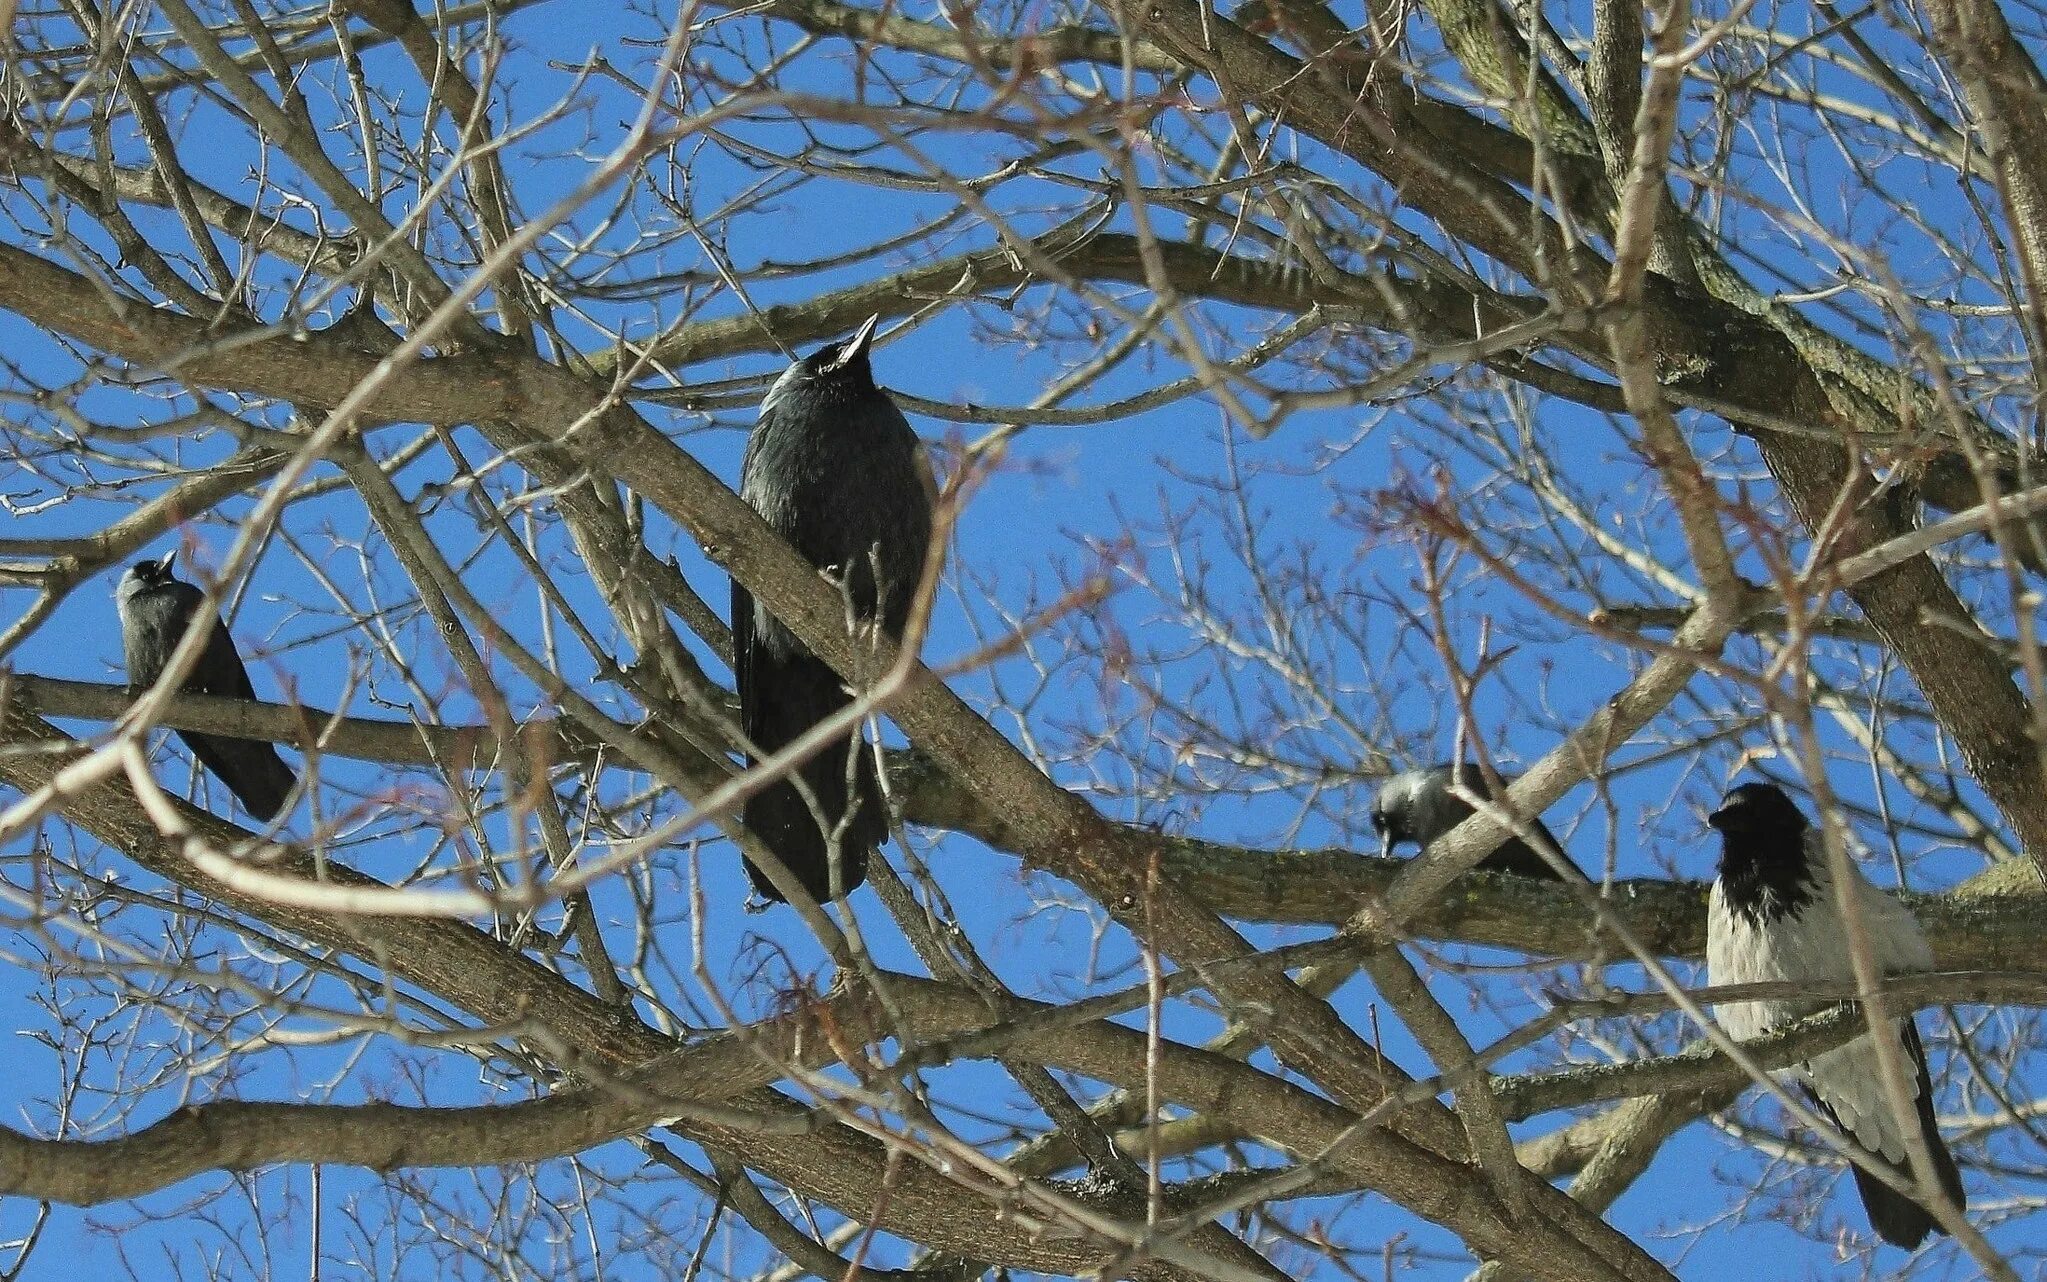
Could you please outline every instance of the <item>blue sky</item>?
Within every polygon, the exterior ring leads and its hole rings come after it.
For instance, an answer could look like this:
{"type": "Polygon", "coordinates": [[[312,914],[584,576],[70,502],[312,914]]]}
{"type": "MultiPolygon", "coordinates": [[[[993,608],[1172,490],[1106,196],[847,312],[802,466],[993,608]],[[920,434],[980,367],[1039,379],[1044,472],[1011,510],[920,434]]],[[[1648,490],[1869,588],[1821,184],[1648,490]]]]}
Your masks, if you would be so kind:
{"type": "MultiPolygon", "coordinates": [[[[1230,554],[1228,513],[1195,479],[1223,472],[1229,426],[1213,401],[1201,398],[1098,427],[1025,431],[959,524],[952,581],[925,653],[933,664],[976,649],[1001,610],[1021,613],[1054,597],[1132,522],[1185,515],[1183,547],[1205,552],[1208,591],[1234,608],[1253,600],[1253,577],[1230,554]]],[[[1437,467],[1466,498],[1486,484],[1490,460],[1454,447],[1443,409],[1424,403],[1299,416],[1270,440],[1230,439],[1238,465],[1264,474],[1248,488],[1263,547],[1279,558],[1296,545],[1362,640],[1329,656],[1365,718],[1399,739],[1376,745],[1426,758],[1448,754],[1451,727],[1425,691],[1379,701],[1365,679],[1425,669],[1429,649],[1391,607],[1416,591],[1413,543],[1366,521],[1389,487],[1432,486],[1437,467]]],[[[418,699],[388,668],[358,686],[348,676],[365,643],[335,615],[330,586],[361,611],[404,594],[398,571],[376,549],[361,508],[344,493],[295,506],[286,526],[297,548],[272,544],[233,622],[266,697],[289,687],[310,703],[388,716],[418,699]]],[[[250,1232],[250,1223],[291,1212],[302,1231],[311,1176],[297,1169],[239,1183],[215,1176],[148,1199],[140,1210],[58,1211],[30,1274],[61,1277],[79,1261],[154,1275],[172,1258],[194,1273],[229,1241],[260,1243],[288,1273],[304,1266],[303,1231],[250,1232]],[[205,1192],[234,1234],[199,1227],[191,1206],[205,1192]]],[[[1627,656],[1543,620],[1510,590],[1469,567],[1450,619],[1459,655],[1475,656],[1482,623],[1518,647],[1480,689],[1479,718],[1506,765],[1527,763],[1627,679],[1627,656]]],[[[1132,957],[1114,930],[1094,952],[1094,915],[1074,908],[1072,891],[960,836],[917,843],[973,937],[1017,991],[1038,996],[1116,980],[1132,957]]],[[[1755,1157],[1697,1125],[1673,1142],[1612,1215],[1687,1277],[1741,1276],[1764,1251],[1783,1276],[1834,1276],[1831,1253],[1780,1225],[1756,1221],[1689,1234],[1727,1195],[1704,1181],[1751,1178],[1755,1157]]],[[[1732,742],[1622,775],[1612,827],[1587,788],[1550,813],[1588,867],[1611,847],[1620,875],[1710,875],[1712,851],[1698,817],[1735,764],[1732,742]]],[[[988,344],[985,329],[1033,323],[1034,291],[1007,314],[990,305],[944,315],[879,350],[874,363],[884,384],[935,401],[1022,405],[1064,373],[1074,348],[988,344]]],[[[347,1047],[258,1053],[232,1089],[252,1098],[485,1100],[518,1091],[461,1057],[347,1047]]],[[[827,256],[946,212],[945,200],[888,196],[852,183],[821,183],[782,196],[774,213],[736,222],[724,247],[741,264],[827,256]]],[[[1091,788],[1109,814],[1219,838],[1315,845],[1345,837],[1293,789],[1199,800],[1132,796],[1133,775],[1108,753],[1057,766],[1062,782],[1091,788]]],[[[1625,537],[1668,551],[1673,532],[1654,515],[1635,519],[1646,473],[1612,425],[1592,413],[1545,401],[1533,415],[1547,457],[1610,507],[1625,537]]],[[[556,101],[588,48],[642,67],[650,51],[623,47],[604,7],[549,4],[515,15],[508,30],[521,51],[511,116],[526,119],[556,101]]],[[[1158,656],[1145,673],[1166,690],[1204,700],[1227,678],[1281,699],[1254,665],[1188,647],[1185,630],[1126,575],[1098,621],[1158,656]]],[[[524,209],[537,212],[588,171],[576,150],[605,151],[632,110],[618,87],[593,79],[579,88],[591,106],[513,147],[511,167],[524,209]]],[[[13,658],[22,671],[109,681],[120,669],[109,573],[68,599],[54,624],[13,658]]],[[[791,912],[719,913],[703,923],[703,951],[720,985],[761,1003],[770,996],[750,980],[775,945],[804,973],[822,964],[791,912]]],[[[1056,748],[1133,711],[1128,691],[1107,693],[1066,661],[1041,674],[1024,658],[995,674],[1009,695],[1043,685],[1028,718],[1033,735],[1056,748]]],[[[480,596],[537,641],[538,594],[454,498],[435,508],[429,523],[480,596]]],[[[711,904],[735,905],[745,893],[735,853],[717,843],[663,852],[644,875],[671,903],[694,874],[711,904]]],[[[424,617],[401,607],[386,622],[448,720],[474,716],[424,617]]],[[[446,854],[387,815],[353,832],[344,857],[387,878],[446,854]]],[[[329,1225],[421,1212],[367,1172],[325,1171],[318,1195],[329,1225]]],[[[664,1219],[686,1252],[694,1221],[670,1207],[688,1192],[650,1177],[635,1151],[616,1144],[589,1159],[592,1171],[645,1184],[623,1200],[664,1219]]],[[[735,480],[748,410],[702,418],[676,413],[655,419],[726,479],[735,480]]],[[[72,500],[15,520],[17,538],[96,530],[132,498],[125,487],[72,500]]],[[[1472,1009],[1474,992],[1525,1018],[1540,987],[1582,980],[1570,973],[1436,982],[1453,1009],[1472,1009]]],[[[1621,761],[1730,721],[1726,692],[1705,681],[1621,761]]],[[[71,359],[15,317],[0,314],[0,348],[38,378],[73,377],[71,359]]],[[[44,1120],[59,1054],[24,1047],[8,1080],[8,1104],[44,1120]]],[[[1343,1229],[1362,1240],[1399,1229],[1455,1257],[1455,1242],[1369,1199],[1341,1208],[1343,1229]]],[[[431,805],[433,780],[335,762],[326,783],[340,796],[389,796],[396,781],[431,805]]],[[[1752,452],[1715,419],[1688,421],[1700,450],[1729,481],[1759,476],[1752,452]]],[[[649,538],[721,610],[725,578],[656,518],[649,538]]],[[[1111,374],[1088,400],[1108,400],[1178,375],[1171,357],[1150,352],[1111,374]]],[[[320,1242],[331,1266],[417,1269],[335,1229],[320,1242]]],[[[199,175],[239,190],[254,156],[234,146],[190,149],[199,175]]],[[[1914,867],[1915,885],[1944,885],[1980,867],[1980,857],[1949,845],[1914,867]]],[[[218,437],[133,447],[192,468],[224,458],[231,444],[218,437]]],[[[680,304],[663,298],[594,309],[645,337],[680,304]]],[[[560,1163],[509,1189],[554,1204],[575,1196],[576,1174],[560,1163]]],[[[817,92],[843,86],[856,69],[843,45],[829,45],[807,64],[817,92]]],[[[1913,232],[1893,222],[1865,244],[1912,276],[1913,232]]],[[[708,166],[690,195],[706,209],[756,176],[708,166]]],[[[931,154],[968,168],[993,166],[984,139],[932,139],[931,154]]],[[[13,971],[4,997],[23,1030],[56,1027],[13,971]]],[[[772,375],[780,359],[766,356],[692,367],[692,380],[772,375]]],[[[164,415],[127,391],[102,391],[81,402],[90,413],[164,415]]],[[[939,1075],[958,1101],[1000,1086],[992,1072],[971,1066],[939,1075]]],[[[851,274],[755,287],[762,306],[858,278],[851,274]]],[[[1812,245],[1761,233],[1745,246],[1768,260],[1807,261],[1812,245]]],[[[232,533],[215,520],[187,531],[203,565],[224,555],[232,533]]],[[[596,1275],[573,1223],[561,1231],[562,1276],[596,1275]]],[[[449,477],[438,452],[398,476],[408,496],[449,477]]],[[[48,492],[51,482],[18,461],[4,488],[23,503],[48,492]]],[[[702,270],[703,258],[675,225],[648,218],[677,241],[661,266],[702,270]]],[[[1341,755],[1346,739],[1311,723],[1281,742],[1341,755]]],[[[161,1015],[140,1015],[119,1035],[138,1045],[176,1035],[161,1015]]],[[[597,605],[590,585],[563,556],[556,581],[579,605],[597,605]]],[[[1250,736],[1262,730],[1261,712],[1217,703],[1214,716],[1250,736]]],[[[1371,993],[1352,984],[1337,1005],[1362,1027],[1372,1018],[1371,993]]],[[[388,50],[370,54],[372,74],[420,92],[388,50]]],[[[1164,574],[1172,558],[1143,539],[1123,562],[1164,574]]],[[[1604,566],[1595,586],[1641,600],[1640,586],[1604,566]]],[[[973,437],[982,429],[916,420],[926,438],[973,437]]],[[[869,930],[884,963],[911,964],[886,930],[869,930]]],[[[160,755],[160,778],[182,785],[185,756],[174,747],[160,755]]],[[[59,986],[65,1003],[91,1003],[93,982],[80,976],[59,986]]],[[[187,1084],[174,1077],[151,1095],[157,1112],[177,1104],[187,1084]]],[[[1210,312],[1239,342],[1259,316],[1210,312]]],[[[1835,1191],[1824,1213],[1860,1224],[1852,1198],[1835,1191]]],[[[1867,775],[1844,768],[1834,786],[1865,799],[1867,775]]],[[[1181,1010],[1171,1031],[1198,1037],[1208,1017],[1181,1010]]],[[[687,959],[687,921],[669,923],[671,957],[687,959]]],[[[79,857],[137,880],[116,856],[86,850],[79,857]]],[[[605,887],[600,901],[622,914],[630,904],[624,884],[605,887]]],[[[630,1240],[629,1216],[605,1209],[600,1226],[630,1240]]],[[[238,1277],[257,1266],[222,1253],[211,1266],[238,1277]]],[[[0,1232],[26,1227],[28,1208],[6,1206],[0,1232]]],[[[968,698],[986,702],[988,677],[959,681],[968,698]]],[[[1461,1277],[1461,1263],[1424,1265],[1419,1276],[1461,1277]]],[[[663,1248],[651,1245],[620,1268],[651,1267],[663,1248]]],[[[1490,1036],[1492,1012],[1473,1008],[1471,1032],[1490,1036]]],[[[186,129],[230,126],[201,107],[186,129]]],[[[1255,928],[1259,941],[1282,942],[1307,932],[1255,928]]],[[[882,920],[870,893],[855,899],[864,922],[882,920]]],[[[377,435],[386,451],[411,434],[402,426],[377,435]]],[[[472,459],[490,457],[479,437],[460,436],[472,459]]],[[[1137,720],[1121,736],[1142,746],[1148,722],[1137,720]]],[[[33,220],[18,196],[5,195],[14,218],[33,220]]],[[[1540,542],[1542,529],[1487,531],[1540,542]]],[[[262,974],[261,957],[236,961],[242,974],[262,974]]],[[[557,1224],[543,1214],[527,1246],[557,1224]]],[[[687,977],[662,976],[680,1000],[687,977]]],[[[124,1064],[102,1050],[95,1072],[124,1064]]]]}

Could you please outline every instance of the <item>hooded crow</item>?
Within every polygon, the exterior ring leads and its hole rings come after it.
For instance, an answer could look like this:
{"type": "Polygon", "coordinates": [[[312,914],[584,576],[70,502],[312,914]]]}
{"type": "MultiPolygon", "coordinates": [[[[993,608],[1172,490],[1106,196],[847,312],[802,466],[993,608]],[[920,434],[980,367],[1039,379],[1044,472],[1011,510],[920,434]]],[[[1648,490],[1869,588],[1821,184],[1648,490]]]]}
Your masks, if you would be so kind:
{"type": "MultiPolygon", "coordinates": [[[[875,382],[868,357],[877,316],[843,342],[826,346],[791,365],[770,389],[748,441],[742,468],[741,496],[811,564],[841,582],[854,619],[878,623],[891,637],[900,640],[930,545],[932,518],[928,475],[918,439],[897,406],[875,382]]],[[[857,730],[808,759],[795,773],[805,789],[779,779],[744,802],[742,821],[822,903],[833,897],[835,862],[839,892],[847,894],[864,881],[867,859],[888,837],[888,817],[874,758],[857,730]]],[[[731,613],[737,689],[743,732],[763,756],[788,745],[852,701],[842,679],[733,580],[731,613]]],[[[747,864],[755,891],[772,900],[784,899],[764,874],[747,864]]]]}
{"type": "MultiPolygon", "coordinates": [[[[1707,821],[1722,835],[1722,853],[1709,904],[1707,956],[1710,981],[1717,986],[1774,980],[1836,983],[1854,979],[1846,928],[1820,835],[1781,788],[1752,781],[1734,788],[1707,821]]],[[[1938,1181],[1958,1208],[1965,1202],[1959,1171],[1938,1130],[1926,1057],[1913,1017],[1893,1021],[1898,1050],[1913,1073],[1916,1113],[1901,1119],[1891,1109],[1871,1033],[1819,1055],[1794,1070],[1801,1088],[1818,1109],[1867,1153],[1906,1174],[1905,1127],[1916,1127],[1922,1135],[1938,1181]]],[[[1881,971],[1887,974],[1927,971],[1934,965],[1930,947],[1910,911],[1849,868],[1850,891],[1881,971]]],[[[1885,1241],[1910,1250],[1940,1228],[1926,1207],[1854,1165],[1852,1170],[1873,1230],[1885,1241]]],[[[1825,1008],[1829,1001],[1778,999],[1722,1004],[1714,1011],[1722,1027],[1737,1040],[1751,1038],[1825,1008]]]]}
{"type": "MultiPolygon", "coordinates": [[[[128,683],[137,689],[156,682],[204,601],[200,588],[173,577],[173,554],[133,564],[123,575],[116,590],[128,683]]],[[[211,773],[224,783],[252,816],[268,821],[280,814],[297,779],[270,742],[180,730],[177,735],[211,773]]],[[[204,647],[181,686],[181,691],[256,700],[247,670],[224,623],[215,615],[204,647]]]]}
{"type": "MultiPolygon", "coordinates": [[[[1382,785],[1370,818],[1382,839],[1382,854],[1390,857],[1400,844],[1411,841],[1424,849],[1473,813],[1473,807],[1453,791],[1452,765],[1444,764],[1395,774],[1382,785]]],[[[1522,839],[1511,835],[1475,867],[1532,878],[1559,879],[1559,872],[1522,839]]],[[[1476,763],[1467,762],[1456,768],[1457,779],[1470,794],[1498,799],[1488,788],[1483,772],[1476,763]]],[[[1530,826],[1544,843],[1562,852],[1563,848],[1538,818],[1531,818],[1530,826]]]]}

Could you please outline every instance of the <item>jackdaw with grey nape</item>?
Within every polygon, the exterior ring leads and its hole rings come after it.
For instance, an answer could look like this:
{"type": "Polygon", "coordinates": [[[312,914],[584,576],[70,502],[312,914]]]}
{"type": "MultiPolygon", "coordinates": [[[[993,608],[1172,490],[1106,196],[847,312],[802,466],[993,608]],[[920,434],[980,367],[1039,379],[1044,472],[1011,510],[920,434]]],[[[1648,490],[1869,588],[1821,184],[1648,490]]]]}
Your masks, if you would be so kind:
{"type": "MultiPolygon", "coordinates": [[[[146,687],[157,681],[205,600],[199,587],[173,577],[173,555],[137,562],[123,574],[116,591],[123,640],[127,680],[132,689],[146,687]]],[[[277,818],[297,782],[294,773],[269,742],[179,729],[177,734],[203,765],[231,791],[251,815],[266,821],[277,818]]],[[[255,701],[255,693],[245,665],[224,622],[214,614],[204,647],[179,688],[183,691],[255,701]]]]}
{"type": "MultiPolygon", "coordinates": [[[[1382,854],[1390,857],[1400,844],[1411,841],[1424,849],[1474,813],[1472,805],[1453,791],[1453,770],[1449,763],[1395,774],[1380,787],[1371,818],[1382,840],[1382,854]]],[[[1532,878],[1561,879],[1558,871],[1524,840],[1511,834],[1475,867],[1532,878]]],[[[1475,762],[1465,762],[1456,769],[1456,779],[1471,795],[1499,799],[1488,787],[1483,772],[1475,762]]],[[[1561,852],[1563,848],[1538,818],[1530,817],[1529,826],[1544,844],[1561,852]]]]}

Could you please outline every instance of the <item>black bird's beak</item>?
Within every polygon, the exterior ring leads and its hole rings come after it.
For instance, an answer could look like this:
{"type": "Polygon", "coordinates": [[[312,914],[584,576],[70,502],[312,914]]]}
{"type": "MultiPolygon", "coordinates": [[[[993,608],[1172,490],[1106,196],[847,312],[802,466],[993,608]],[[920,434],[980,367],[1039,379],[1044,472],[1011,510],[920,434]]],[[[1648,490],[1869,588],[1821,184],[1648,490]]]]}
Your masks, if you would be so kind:
{"type": "Polygon", "coordinates": [[[1706,821],[1710,827],[1716,830],[1724,831],[1733,814],[1735,807],[1729,806],[1723,806],[1709,814],[1706,821]]]}
{"type": "Polygon", "coordinates": [[[879,314],[874,314],[861,324],[843,346],[838,357],[832,364],[832,370],[843,369],[857,360],[864,358],[870,346],[873,335],[881,318],[879,314]]]}

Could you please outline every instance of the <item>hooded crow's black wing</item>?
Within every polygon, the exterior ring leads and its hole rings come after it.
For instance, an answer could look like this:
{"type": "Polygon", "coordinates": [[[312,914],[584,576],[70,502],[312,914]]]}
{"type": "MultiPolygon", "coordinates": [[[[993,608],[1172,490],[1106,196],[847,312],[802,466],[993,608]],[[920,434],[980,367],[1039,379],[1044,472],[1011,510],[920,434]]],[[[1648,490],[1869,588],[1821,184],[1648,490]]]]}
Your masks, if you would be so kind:
{"type": "Polygon", "coordinates": [[[297,777],[269,742],[180,730],[178,734],[197,759],[231,791],[251,815],[267,821],[274,819],[282,812],[297,777]]]}
{"type": "MultiPolygon", "coordinates": [[[[1560,880],[1562,875],[1534,848],[1517,836],[1511,836],[1475,866],[1479,868],[1509,873],[1519,876],[1539,879],[1560,880]]],[[[1527,821],[1543,846],[1562,852],[1564,848],[1538,817],[1527,821]]]]}
{"type": "MultiPolygon", "coordinates": [[[[1477,864],[1478,868],[1539,879],[1560,880],[1560,874],[1538,851],[1517,835],[1510,836],[1477,864]]],[[[1495,801],[1503,801],[1504,793],[1489,788],[1484,771],[1474,762],[1464,762],[1459,769],[1460,779],[1464,787],[1475,795],[1485,796],[1495,801]]],[[[1529,816],[1527,822],[1542,844],[1548,848],[1563,853],[1565,849],[1537,816],[1529,816]]],[[[1511,785],[1512,777],[1501,776],[1502,787],[1511,785]]],[[[1468,814],[1471,809],[1452,796],[1453,800],[1468,814]]]]}
{"type": "MultiPolygon", "coordinates": [[[[1898,1191],[1858,1165],[1852,1165],[1854,1179],[1873,1230],[1885,1241],[1908,1250],[1916,1247],[1930,1233],[1945,1233],[1928,1209],[1914,1197],[1898,1191]]],[[[1914,1019],[1898,1020],[1901,1047],[1915,1069],[1916,1121],[1925,1140],[1939,1184],[1958,1208],[1967,1204],[1958,1168],[1939,1131],[1928,1064],[1914,1019]]],[[[1811,1082],[1804,1084],[1804,1092],[1828,1120],[1856,1141],[1867,1152],[1891,1165],[1900,1175],[1909,1178],[1903,1138],[1888,1109],[1859,1118],[1845,1107],[1839,1109],[1811,1082]]],[[[1874,1071],[1874,1051],[1864,1038],[1858,1040],[1868,1055],[1868,1068],[1874,1071]]]]}

